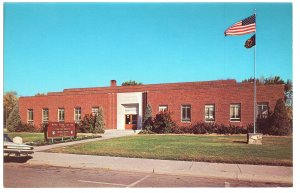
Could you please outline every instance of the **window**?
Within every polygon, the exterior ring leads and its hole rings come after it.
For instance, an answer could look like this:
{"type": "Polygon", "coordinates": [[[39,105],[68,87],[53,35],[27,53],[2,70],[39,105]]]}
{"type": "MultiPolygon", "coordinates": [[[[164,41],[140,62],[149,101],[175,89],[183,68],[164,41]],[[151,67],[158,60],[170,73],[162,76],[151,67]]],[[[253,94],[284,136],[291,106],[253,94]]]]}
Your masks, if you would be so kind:
{"type": "Polygon", "coordinates": [[[74,119],[77,124],[81,119],[81,109],[82,108],[78,107],[74,109],[74,119]]]}
{"type": "Polygon", "coordinates": [[[262,103],[258,103],[257,106],[257,117],[261,119],[263,118],[267,118],[269,113],[269,106],[267,102],[260,102],[262,103]]]}
{"type": "Polygon", "coordinates": [[[191,105],[182,105],[181,108],[181,121],[184,122],[190,122],[191,120],[191,105]]]}
{"type": "Polygon", "coordinates": [[[48,123],[49,119],[49,112],[48,108],[46,108],[42,110],[42,122],[44,123],[48,123]]]}
{"type": "Polygon", "coordinates": [[[215,121],[215,105],[205,105],[205,121],[215,121]]]}
{"type": "Polygon", "coordinates": [[[230,107],[230,121],[240,121],[241,119],[241,104],[231,104],[230,107]]]}
{"type": "Polygon", "coordinates": [[[166,105],[160,105],[159,108],[159,112],[164,112],[168,111],[168,106],[166,105]]]}
{"type": "Polygon", "coordinates": [[[98,114],[99,112],[99,107],[92,107],[92,115],[94,116],[98,114]]]}
{"type": "Polygon", "coordinates": [[[58,121],[61,122],[65,121],[65,112],[64,108],[59,108],[58,111],[58,121]]]}
{"type": "Polygon", "coordinates": [[[136,114],[132,115],[130,114],[126,114],[125,117],[125,124],[137,124],[137,115],[136,114]]]}
{"type": "Polygon", "coordinates": [[[28,123],[33,123],[33,109],[28,109],[28,123]]]}

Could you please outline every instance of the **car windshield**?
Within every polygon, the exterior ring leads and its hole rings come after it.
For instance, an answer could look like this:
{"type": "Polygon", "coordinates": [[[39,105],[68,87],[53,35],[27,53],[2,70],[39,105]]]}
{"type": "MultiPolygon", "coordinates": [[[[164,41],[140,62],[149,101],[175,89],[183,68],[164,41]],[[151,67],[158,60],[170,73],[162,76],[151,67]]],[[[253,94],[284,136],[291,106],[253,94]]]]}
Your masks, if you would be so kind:
{"type": "Polygon", "coordinates": [[[7,134],[4,134],[4,139],[3,137],[4,141],[9,142],[13,142],[8,136],[7,134]]]}

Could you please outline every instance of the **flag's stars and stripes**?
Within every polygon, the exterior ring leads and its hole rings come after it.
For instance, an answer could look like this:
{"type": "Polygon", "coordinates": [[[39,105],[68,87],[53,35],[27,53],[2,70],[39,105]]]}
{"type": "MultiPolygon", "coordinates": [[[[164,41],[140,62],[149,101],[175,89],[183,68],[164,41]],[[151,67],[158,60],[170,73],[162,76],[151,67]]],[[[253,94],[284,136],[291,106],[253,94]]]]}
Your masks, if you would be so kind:
{"type": "Polygon", "coordinates": [[[252,33],[256,31],[256,17],[254,13],[253,15],[236,23],[230,27],[224,32],[225,34],[225,36],[230,35],[232,36],[237,35],[242,35],[252,33]]]}

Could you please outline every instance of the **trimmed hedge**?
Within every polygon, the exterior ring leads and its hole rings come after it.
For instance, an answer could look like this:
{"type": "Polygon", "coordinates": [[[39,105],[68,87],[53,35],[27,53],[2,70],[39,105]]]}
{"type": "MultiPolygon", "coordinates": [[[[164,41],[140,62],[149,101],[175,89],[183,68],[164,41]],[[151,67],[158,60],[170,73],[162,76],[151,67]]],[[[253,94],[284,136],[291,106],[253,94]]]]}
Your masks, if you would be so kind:
{"type": "MultiPolygon", "coordinates": [[[[197,123],[189,125],[190,126],[176,126],[170,127],[166,129],[159,130],[159,128],[164,128],[162,127],[155,127],[157,128],[150,131],[148,130],[144,130],[139,133],[141,134],[159,134],[163,133],[186,134],[209,134],[213,133],[218,134],[243,134],[252,133],[253,131],[253,125],[249,125],[246,127],[235,126],[233,125],[226,126],[222,124],[210,123],[201,122],[197,122],[197,123]]],[[[161,124],[159,125],[163,125],[165,124],[161,124]]]]}
{"type": "Polygon", "coordinates": [[[213,133],[220,134],[245,134],[253,131],[253,127],[252,125],[248,125],[246,128],[232,125],[226,126],[222,124],[210,123],[199,122],[189,126],[185,126],[177,127],[173,130],[173,133],[180,134],[188,133],[189,134],[209,134],[213,133]]]}

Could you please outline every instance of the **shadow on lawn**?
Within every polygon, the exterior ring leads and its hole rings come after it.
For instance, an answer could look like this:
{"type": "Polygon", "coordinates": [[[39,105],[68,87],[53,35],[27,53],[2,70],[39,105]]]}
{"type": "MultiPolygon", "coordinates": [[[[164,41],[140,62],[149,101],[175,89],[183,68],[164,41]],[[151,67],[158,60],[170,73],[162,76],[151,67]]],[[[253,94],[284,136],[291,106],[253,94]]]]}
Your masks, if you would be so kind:
{"type": "Polygon", "coordinates": [[[236,143],[247,144],[247,142],[245,141],[233,141],[231,142],[236,143]]]}

